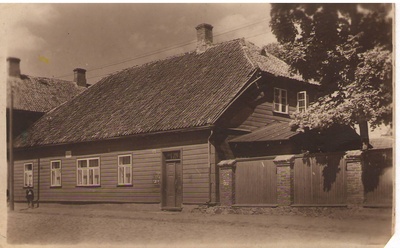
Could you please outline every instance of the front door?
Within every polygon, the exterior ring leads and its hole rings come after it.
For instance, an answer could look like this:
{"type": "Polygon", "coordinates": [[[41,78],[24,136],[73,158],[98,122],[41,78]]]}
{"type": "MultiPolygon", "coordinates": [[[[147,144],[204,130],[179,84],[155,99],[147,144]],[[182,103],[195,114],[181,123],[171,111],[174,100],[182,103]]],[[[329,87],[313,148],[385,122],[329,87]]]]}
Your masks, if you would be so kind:
{"type": "Polygon", "coordinates": [[[182,167],[181,162],[180,151],[175,151],[171,152],[163,152],[163,181],[162,210],[181,210],[182,198],[182,167]]]}

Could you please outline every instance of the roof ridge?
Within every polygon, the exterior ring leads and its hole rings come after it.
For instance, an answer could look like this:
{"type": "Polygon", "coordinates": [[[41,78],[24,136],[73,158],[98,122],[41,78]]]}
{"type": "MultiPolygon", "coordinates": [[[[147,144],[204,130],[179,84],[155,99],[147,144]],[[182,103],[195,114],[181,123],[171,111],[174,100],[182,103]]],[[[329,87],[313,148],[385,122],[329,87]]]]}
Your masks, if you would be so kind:
{"type": "Polygon", "coordinates": [[[28,78],[41,79],[48,79],[58,81],[73,82],[72,80],[66,80],[62,79],[54,78],[39,76],[35,76],[24,74],[20,75],[23,76],[24,76],[28,78]]]}
{"type": "Polygon", "coordinates": [[[265,50],[265,48],[261,48],[256,45],[250,41],[244,40],[244,45],[249,49],[243,49],[247,54],[248,58],[261,70],[267,72],[276,76],[280,76],[289,78],[304,82],[310,84],[318,85],[318,83],[309,81],[304,79],[300,74],[292,72],[290,69],[290,65],[281,59],[273,55],[265,50]],[[261,52],[264,51],[264,53],[261,52]]]}
{"type": "MultiPolygon", "coordinates": [[[[196,53],[196,49],[189,51],[176,54],[168,56],[167,57],[149,61],[142,64],[138,64],[113,72],[102,78],[97,82],[99,82],[104,79],[119,73],[137,68],[148,66],[155,63],[164,61],[176,58],[182,57],[189,54],[194,53],[196,53]]],[[[207,50],[210,49],[217,47],[221,45],[237,42],[245,39],[243,38],[237,38],[235,39],[212,44],[211,45],[207,50]]],[[[255,65],[252,62],[253,66],[255,65]]]]}
{"type": "MultiPolygon", "coordinates": [[[[44,79],[58,82],[67,83],[74,83],[75,85],[75,81],[71,80],[67,80],[55,78],[46,77],[38,76],[33,76],[24,74],[20,75],[23,76],[27,78],[28,79],[35,79],[33,80],[44,79]]],[[[82,86],[81,86],[77,86],[79,87],[86,88],[82,86]]],[[[22,78],[21,78],[22,80],[24,79],[22,78]]]]}
{"type": "Polygon", "coordinates": [[[123,69],[103,78],[99,82],[72,100],[59,105],[48,112],[30,128],[28,138],[19,137],[16,142],[17,147],[41,146],[53,143],[76,143],[98,139],[118,138],[124,136],[193,128],[208,127],[213,124],[218,116],[248,83],[255,70],[245,56],[241,46],[243,39],[237,39],[214,44],[204,52],[198,54],[195,50],[123,69]],[[50,125],[46,118],[52,118],[50,125]]]}
{"type": "Polygon", "coordinates": [[[60,84],[68,84],[72,85],[76,88],[81,89],[86,89],[87,87],[82,86],[78,85],[75,81],[66,80],[54,78],[45,77],[35,76],[25,75],[27,79],[37,81],[35,82],[40,83],[39,80],[47,80],[51,82],[49,83],[60,84]]]}
{"type": "Polygon", "coordinates": [[[246,58],[249,62],[254,68],[260,69],[260,67],[254,63],[254,62],[250,57],[248,53],[248,50],[244,48],[248,46],[247,45],[246,43],[250,42],[248,41],[246,41],[245,38],[241,38],[240,42],[242,47],[242,49],[246,58]]]}

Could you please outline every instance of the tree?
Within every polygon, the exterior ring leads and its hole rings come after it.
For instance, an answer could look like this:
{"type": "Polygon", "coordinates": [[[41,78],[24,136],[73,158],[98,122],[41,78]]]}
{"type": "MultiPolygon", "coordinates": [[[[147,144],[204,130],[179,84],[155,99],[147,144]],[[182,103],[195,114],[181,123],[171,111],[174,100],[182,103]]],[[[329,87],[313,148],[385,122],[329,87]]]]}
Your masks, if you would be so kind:
{"type": "Polygon", "coordinates": [[[309,106],[306,112],[295,113],[291,126],[303,129],[326,129],[335,123],[355,126],[357,123],[360,127],[360,133],[363,143],[363,148],[367,147],[369,141],[367,121],[371,123],[373,128],[381,123],[392,124],[392,19],[389,14],[391,10],[392,4],[335,4],[331,3],[319,4],[296,4],[272,4],[270,26],[278,41],[288,53],[285,58],[293,72],[301,74],[305,80],[313,80],[320,83],[322,91],[317,101],[309,106]]]}
{"type": "Polygon", "coordinates": [[[285,50],[284,46],[279,43],[275,42],[274,43],[270,43],[264,46],[263,49],[264,50],[270,54],[271,54],[280,59],[288,63],[287,57],[288,55],[288,51],[285,50]]]}

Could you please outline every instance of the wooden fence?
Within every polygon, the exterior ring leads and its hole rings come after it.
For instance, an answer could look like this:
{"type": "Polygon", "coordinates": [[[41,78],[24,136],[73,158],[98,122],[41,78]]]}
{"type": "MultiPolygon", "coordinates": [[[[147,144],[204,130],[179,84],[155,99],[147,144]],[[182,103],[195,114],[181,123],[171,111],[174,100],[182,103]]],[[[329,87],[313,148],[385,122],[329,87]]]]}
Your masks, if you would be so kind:
{"type": "Polygon", "coordinates": [[[393,165],[392,150],[372,150],[365,153],[363,168],[362,180],[364,188],[365,195],[365,199],[364,206],[372,206],[376,207],[383,206],[389,206],[392,204],[393,194],[393,165]]]}
{"type": "Polygon", "coordinates": [[[264,159],[265,160],[243,161],[238,161],[235,174],[235,193],[236,205],[277,205],[276,166],[272,159],[268,160],[264,159]]]}
{"type": "Polygon", "coordinates": [[[391,206],[393,189],[393,162],[391,149],[384,150],[371,150],[363,152],[358,167],[354,171],[354,160],[346,159],[346,153],[315,154],[307,156],[294,156],[290,168],[290,181],[287,185],[286,191],[277,182],[288,177],[288,175],[280,175],[273,157],[237,159],[233,180],[234,204],[238,206],[277,205],[280,196],[280,192],[290,192],[290,204],[294,206],[347,206],[356,196],[360,199],[357,204],[365,206],[391,206]],[[359,192],[354,195],[354,188],[359,192]]]}
{"type": "Polygon", "coordinates": [[[296,158],[294,164],[294,205],[342,205],[346,204],[346,178],[344,154],[318,154],[313,156],[309,156],[304,158],[296,158]]]}

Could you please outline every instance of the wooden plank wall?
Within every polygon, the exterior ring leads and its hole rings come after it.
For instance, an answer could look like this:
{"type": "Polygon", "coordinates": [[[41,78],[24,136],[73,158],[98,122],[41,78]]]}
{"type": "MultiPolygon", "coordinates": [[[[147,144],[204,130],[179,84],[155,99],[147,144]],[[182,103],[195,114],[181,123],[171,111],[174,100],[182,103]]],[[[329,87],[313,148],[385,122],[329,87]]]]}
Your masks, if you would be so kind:
{"type": "MultiPolygon", "coordinates": [[[[265,102],[256,106],[253,112],[238,128],[250,130],[252,131],[259,128],[264,126],[269,123],[273,121],[290,121],[289,116],[285,117],[276,115],[274,115],[272,102],[265,102]]],[[[289,112],[293,112],[296,111],[296,107],[290,106],[289,107],[289,112]]]]}
{"type": "Polygon", "coordinates": [[[346,204],[346,179],[345,162],[342,154],[330,154],[326,155],[316,155],[305,158],[296,158],[294,166],[294,205],[315,205],[319,206],[328,205],[337,205],[346,204]]]}
{"type": "Polygon", "coordinates": [[[256,160],[252,161],[240,161],[236,164],[235,183],[235,203],[239,205],[253,205],[272,204],[276,204],[277,202],[276,166],[273,160],[256,160]]]}
{"type": "Polygon", "coordinates": [[[183,148],[183,154],[182,158],[183,168],[183,203],[204,203],[209,201],[210,180],[210,176],[208,162],[208,144],[202,144],[198,145],[187,146],[183,148]]]}
{"type": "MultiPolygon", "coordinates": [[[[40,201],[57,201],[64,202],[74,201],[97,202],[130,202],[159,203],[161,198],[159,185],[153,183],[153,179],[161,175],[162,149],[144,149],[142,150],[132,150],[85,155],[68,158],[58,156],[35,159],[27,159],[15,161],[15,179],[14,184],[16,201],[25,201],[25,189],[23,187],[23,164],[29,162],[34,163],[34,179],[35,201],[38,196],[40,201]],[[101,186],[97,187],[80,187],[76,186],[76,158],[99,157],[100,159],[101,186]],[[131,154],[133,167],[133,186],[117,186],[117,161],[118,155],[124,155],[131,154]],[[62,187],[55,188],[50,186],[50,160],[62,160],[62,187]],[[40,166],[40,186],[38,184],[39,168],[40,166]],[[40,196],[37,190],[40,187],[40,196]]],[[[183,179],[183,203],[204,203],[209,201],[209,183],[210,181],[208,159],[208,147],[207,143],[181,146],[165,147],[165,149],[182,149],[183,179]]]]}
{"type": "Polygon", "coordinates": [[[365,206],[377,207],[380,206],[392,206],[393,196],[393,166],[392,149],[388,149],[386,150],[372,150],[365,152],[363,167],[363,172],[362,177],[364,189],[365,197],[365,206]]]}

